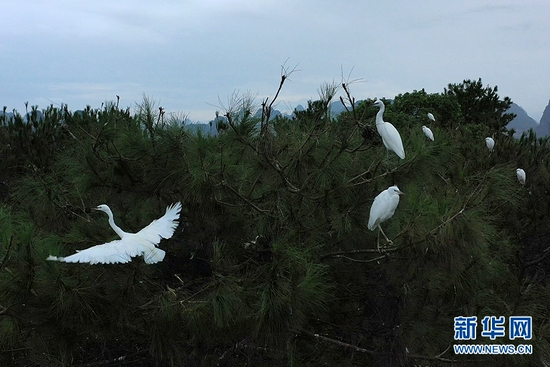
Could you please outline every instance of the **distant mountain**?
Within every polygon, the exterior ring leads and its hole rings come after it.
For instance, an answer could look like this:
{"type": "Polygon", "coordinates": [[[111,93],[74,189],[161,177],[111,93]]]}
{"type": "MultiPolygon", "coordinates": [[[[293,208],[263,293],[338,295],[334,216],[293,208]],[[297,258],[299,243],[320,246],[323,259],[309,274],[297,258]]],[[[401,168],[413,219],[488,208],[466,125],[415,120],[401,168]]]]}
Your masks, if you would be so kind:
{"type": "MultiPolygon", "coordinates": [[[[507,112],[516,114],[516,118],[507,125],[507,129],[515,129],[514,137],[519,138],[523,132],[533,129],[538,136],[541,137],[550,135],[550,101],[546,107],[539,125],[534,119],[530,117],[522,107],[513,103],[507,112]]],[[[199,130],[204,134],[217,135],[217,124],[215,119],[208,123],[192,122],[188,120],[185,123],[185,128],[195,133],[199,130]]],[[[333,102],[328,106],[332,117],[335,118],[346,109],[340,100],[333,102]]],[[[280,116],[292,118],[295,112],[288,114],[274,109],[271,115],[271,119],[280,116]]],[[[304,111],[305,109],[302,105],[298,105],[293,109],[296,111],[304,111]]],[[[6,111],[5,115],[7,120],[13,118],[14,114],[6,111]]],[[[260,118],[262,112],[259,108],[254,116],[260,118]]],[[[218,116],[219,120],[227,123],[227,119],[223,116],[218,116]]],[[[42,111],[38,111],[40,120],[42,117],[42,111]]],[[[28,116],[25,114],[23,118],[26,122],[28,116]]],[[[4,112],[0,110],[0,116],[4,115],[4,112]]],[[[75,111],[75,113],[82,113],[82,111],[75,111]]],[[[360,103],[362,101],[357,101],[356,104],[360,103]]]]}
{"type": "Polygon", "coordinates": [[[513,102],[511,106],[506,113],[512,113],[516,114],[516,118],[510,122],[507,126],[508,129],[514,129],[515,131],[514,137],[519,138],[522,133],[532,129],[537,130],[538,126],[537,122],[527,114],[525,110],[520,106],[514,103],[513,102]]]}
{"type": "Polygon", "coordinates": [[[332,102],[329,106],[329,110],[331,114],[331,116],[335,117],[342,113],[343,112],[347,110],[340,100],[332,102]]]}
{"type": "Polygon", "coordinates": [[[196,134],[200,130],[202,134],[207,135],[217,135],[218,133],[216,127],[216,122],[212,121],[208,123],[188,123],[184,125],[184,128],[190,132],[196,134]]]}
{"type": "MultiPolygon", "coordinates": [[[[278,110],[274,109],[272,109],[270,117],[270,121],[271,120],[279,116],[282,116],[287,117],[288,115],[282,113],[278,110]]],[[[254,115],[254,118],[256,118],[260,119],[262,116],[263,111],[262,108],[259,108],[254,115]]]]}
{"type": "MultiPolygon", "coordinates": [[[[344,106],[341,101],[338,100],[330,103],[329,108],[330,113],[333,118],[337,117],[340,114],[346,110],[344,106]]],[[[293,109],[296,111],[300,111],[298,112],[304,111],[307,109],[300,104],[293,109]]],[[[288,117],[293,117],[293,112],[290,116],[285,114],[282,115],[288,117]]],[[[357,103],[361,102],[359,101],[360,102],[355,102],[357,103]]]]}
{"type": "Polygon", "coordinates": [[[8,112],[0,111],[0,116],[4,116],[4,115],[6,116],[6,120],[8,120],[12,118],[13,118],[14,114],[12,112],[8,112]]]}
{"type": "MultiPolygon", "coordinates": [[[[12,112],[5,112],[0,110],[0,116],[4,116],[5,115],[7,121],[14,118],[15,114],[12,112]]],[[[43,119],[44,115],[43,111],[42,110],[38,110],[37,113],[37,120],[39,121],[43,119]]],[[[31,113],[30,111],[22,116],[23,117],[23,121],[28,121],[31,113]]]]}
{"type": "Polygon", "coordinates": [[[544,111],[539,124],[535,130],[536,133],[538,137],[549,136],[550,134],[550,100],[549,103],[546,107],[544,111]]]}

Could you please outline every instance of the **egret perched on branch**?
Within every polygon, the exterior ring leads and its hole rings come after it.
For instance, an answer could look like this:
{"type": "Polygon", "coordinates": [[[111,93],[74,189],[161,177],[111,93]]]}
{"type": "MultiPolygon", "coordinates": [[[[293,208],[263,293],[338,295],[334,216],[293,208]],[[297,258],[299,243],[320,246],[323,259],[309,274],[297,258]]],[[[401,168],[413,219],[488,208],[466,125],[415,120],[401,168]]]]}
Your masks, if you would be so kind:
{"type": "Polygon", "coordinates": [[[121,239],[112,241],[104,244],[94,246],[76,253],[67,257],[63,257],[49,256],[46,260],[74,263],[105,264],[116,263],[128,263],[132,257],[139,256],[143,256],[145,263],[151,264],[163,261],[166,252],[156,247],[162,238],[167,239],[171,238],[179,223],[178,221],[181,209],[181,203],[178,202],[167,207],[165,214],[161,218],[154,220],[147,226],[136,233],[129,233],[125,232],[115,224],[112,212],[108,206],[103,204],[93,209],[105,212],[109,218],[109,224],[121,239]]]}
{"type": "Polygon", "coordinates": [[[422,126],[422,130],[426,136],[428,138],[432,141],[434,141],[434,136],[432,131],[426,126],[422,126]]]}
{"type": "Polygon", "coordinates": [[[516,171],[517,177],[521,185],[525,185],[526,179],[526,174],[524,170],[520,168],[519,167],[516,171]]]}
{"type": "Polygon", "coordinates": [[[487,147],[491,153],[493,151],[495,143],[494,139],[490,137],[486,137],[485,140],[487,147]]]}
{"type": "MultiPolygon", "coordinates": [[[[369,230],[374,231],[375,228],[378,228],[385,238],[388,243],[392,242],[384,233],[380,225],[383,222],[392,217],[399,203],[400,195],[405,194],[396,186],[392,186],[377,195],[371,207],[368,225],[369,230]]],[[[378,248],[379,250],[379,243],[378,248]]]]}
{"type": "Polygon", "coordinates": [[[428,112],[427,115],[430,120],[435,122],[435,118],[433,114],[428,112]]]}
{"type": "Polygon", "coordinates": [[[398,131],[391,123],[383,121],[383,114],[385,110],[385,104],[380,100],[376,100],[373,105],[380,108],[376,116],[376,124],[377,130],[381,137],[384,145],[388,151],[392,151],[396,153],[401,159],[405,159],[405,153],[402,142],[401,137],[398,131]]]}

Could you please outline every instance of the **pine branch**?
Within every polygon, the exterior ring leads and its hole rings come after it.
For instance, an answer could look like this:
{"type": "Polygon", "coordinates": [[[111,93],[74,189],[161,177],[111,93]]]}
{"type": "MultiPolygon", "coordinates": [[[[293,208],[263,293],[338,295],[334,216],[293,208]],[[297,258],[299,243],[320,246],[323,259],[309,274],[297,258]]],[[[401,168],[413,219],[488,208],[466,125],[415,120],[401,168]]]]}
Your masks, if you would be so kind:
{"type": "Polygon", "coordinates": [[[267,126],[271,114],[272,108],[280,93],[285,82],[290,76],[290,75],[296,71],[296,66],[289,72],[287,67],[283,64],[281,67],[282,71],[280,84],[274,97],[269,105],[267,105],[268,99],[267,97],[262,104],[262,113],[261,130],[264,134],[264,130],[267,126]]]}
{"type": "MultiPolygon", "coordinates": [[[[350,344],[328,337],[302,329],[296,332],[310,336],[323,341],[338,345],[342,347],[352,349],[358,352],[370,354],[376,353],[376,351],[363,348],[350,344]]],[[[428,360],[444,362],[451,363],[456,363],[481,362],[484,360],[460,360],[445,358],[443,358],[440,356],[447,352],[449,348],[446,349],[446,350],[439,354],[433,357],[416,354],[406,354],[407,358],[428,360]]]]}
{"type": "Polygon", "coordinates": [[[253,203],[247,198],[242,195],[234,188],[230,185],[228,184],[226,180],[222,180],[221,183],[222,186],[227,188],[236,195],[242,200],[244,201],[255,210],[262,214],[266,214],[270,216],[272,216],[269,211],[270,210],[262,209],[260,208],[253,203]]]}
{"type": "Polygon", "coordinates": [[[429,234],[435,234],[438,230],[446,225],[462,214],[463,214],[467,207],[470,201],[479,189],[480,192],[482,188],[480,183],[479,183],[469,196],[468,196],[461,209],[442,223],[430,231],[429,234]]]}
{"type": "Polygon", "coordinates": [[[384,177],[397,172],[399,168],[403,168],[407,166],[412,164],[412,163],[416,158],[419,154],[417,154],[411,158],[411,160],[403,164],[385,172],[373,177],[370,179],[365,179],[361,181],[356,183],[352,183],[353,181],[358,179],[370,172],[376,170],[382,161],[379,161],[374,169],[372,171],[372,166],[366,171],[352,178],[347,181],[348,187],[358,186],[363,184],[372,182],[373,180],[377,180],[384,177]]]}
{"type": "Polygon", "coordinates": [[[89,367],[102,366],[112,364],[120,365],[125,364],[133,364],[137,362],[136,360],[129,360],[130,358],[134,358],[138,356],[149,354],[149,350],[139,350],[139,351],[129,354],[111,359],[85,364],[77,365],[80,367],[89,367]]]}
{"type": "MultiPolygon", "coordinates": [[[[355,98],[351,96],[351,94],[349,90],[349,85],[354,82],[358,81],[360,79],[355,79],[355,80],[345,83],[347,82],[342,82],[342,87],[345,91],[346,97],[349,102],[351,106],[351,111],[353,119],[356,123],[356,124],[359,128],[364,129],[366,126],[360,122],[364,117],[367,111],[367,108],[364,109],[361,118],[358,119],[356,114],[355,103],[355,98]]],[[[345,105],[344,101],[342,97],[340,97],[340,99],[345,108],[347,112],[350,112],[346,105],[345,105]]],[[[355,133],[355,129],[352,134],[355,133]]]]}
{"type": "Polygon", "coordinates": [[[233,131],[237,136],[240,142],[244,144],[250,148],[258,155],[260,155],[260,153],[257,148],[253,145],[239,133],[236,126],[234,121],[233,120],[231,115],[231,111],[227,111],[225,115],[225,116],[228,120],[228,122],[233,131]]]}
{"type": "Polygon", "coordinates": [[[525,268],[536,265],[541,262],[545,260],[550,254],[550,247],[546,247],[542,252],[543,252],[543,255],[542,255],[537,258],[527,262],[523,264],[524,269],[525,268]]]}
{"type": "MultiPolygon", "coordinates": [[[[351,182],[352,182],[360,178],[365,175],[369,174],[373,169],[373,165],[372,163],[370,167],[365,171],[349,179],[347,183],[352,186],[355,186],[360,185],[364,183],[368,183],[372,181],[373,179],[374,178],[363,180],[358,183],[351,184],[351,182]]],[[[381,163],[381,161],[378,161],[378,162],[374,168],[374,172],[375,171],[381,163]]]]}
{"type": "Polygon", "coordinates": [[[271,158],[264,154],[264,156],[270,165],[279,175],[285,182],[289,191],[293,193],[297,193],[300,192],[300,189],[293,185],[288,178],[284,173],[279,163],[275,158],[271,158]]]}
{"type": "MultiPolygon", "coordinates": [[[[386,258],[386,255],[382,255],[378,257],[373,258],[368,260],[360,260],[345,256],[346,255],[333,255],[332,258],[340,258],[354,262],[361,263],[368,263],[378,261],[383,259],[386,258]]],[[[379,251],[375,250],[373,251],[377,252],[379,251]]]]}
{"type": "Polygon", "coordinates": [[[315,333],[309,331],[307,330],[301,329],[294,332],[299,333],[307,335],[323,341],[338,345],[345,348],[349,348],[362,353],[373,354],[376,352],[373,350],[371,350],[363,348],[350,344],[331,338],[315,333]]]}
{"type": "Polygon", "coordinates": [[[348,86],[349,85],[344,82],[342,82],[342,87],[346,95],[347,99],[350,104],[351,108],[351,111],[348,108],[344,102],[344,100],[342,96],[340,96],[340,100],[347,112],[349,113],[351,112],[355,121],[357,121],[356,115],[355,104],[355,98],[351,96],[348,86]]]}
{"type": "MultiPolygon", "coordinates": [[[[333,152],[334,144],[327,152],[321,163],[318,165],[319,169],[323,171],[327,169],[331,165],[343,154],[343,150],[339,150],[336,155],[329,160],[330,156],[333,152]]],[[[314,171],[304,180],[300,190],[301,191],[306,187],[310,180],[314,175],[319,173],[314,171]]],[[[312,198],[315,200],[325,196],[325,194],[312,198]]],[[[334,191],[338,190],[338,188],[335,188],[329,191],[331,193],[334,191]]],[[[313,146],[305,153],[307,154],[313,147],[313,146]]]]}
{"type": "MultiPolygon", "coordinates": [[[[466,360],[461,360],[445,358],[440,357],[441,353],[436,356],[433,357],[416,354],[406,354],[406,358],[427,360],[444,362],[449,363],[474,363],[478,364],[482,362],[486,362],[489,360],[485,359],[476,360],[472,359],[466,360]]],[[[447,351],[446,349],[443,353],[447,351]]]]}
{"type": "Polygon", "coordinates": [[[337,251],[321,255],[320,258],[322,260],[328,258],[342,258],[350,261],[362,263],[368,263],[381,260],[390,257],[390,253],[400,251],[407,248],[412,245],[398,247],[398,246],[387,247],[379,250],[377,249],[365,249],[345,251],[337,251]],[[380,256],[370,259],[366,260],[362,260],[351,258],[345,255],[358,254],[362,253],[372,253],[381,254],[380,256]]]}
{"type": "MultiPolygon", "coordinates": [[[[64,112],[65,110],[66,114],[65,116],[69,118],[80,130],[90,138],[93,140],[97,140],[96,138],[78,124],[73,118],[68,110],[68,108],[65,104],[64,108],[64,112]]],[[[73,136],[77,141],[76,137],[73,136]]],[[[72,133],[70,134],[72,135],[72,133]]]]}
{"type": "Polygon", "coordinates": [[[6,252],[1,262],[0,263],[0,271],[3,268],[9,259],[12,246],[13,242],[13,233],[10,237],[10,239],[7,246],[6,252]]]}
{"type": "Polygon", "coordinates": [[[237,135],[240,141],[244,144],[252,149],[258,156],[263,155],[266,160],[269,164],[281,177],[286,183],[288,188],[290,192],[296,193],[300,191],[297,187],[292,184],[288,178],[284,173],[278,161],[274,158],[268,157],[265,151],[262,155],[259,150],[246,139],[239,134],[237,129],[231,117],[230,112],[227,112],[226,115],[228,122],[230,126],[237,135]]]}

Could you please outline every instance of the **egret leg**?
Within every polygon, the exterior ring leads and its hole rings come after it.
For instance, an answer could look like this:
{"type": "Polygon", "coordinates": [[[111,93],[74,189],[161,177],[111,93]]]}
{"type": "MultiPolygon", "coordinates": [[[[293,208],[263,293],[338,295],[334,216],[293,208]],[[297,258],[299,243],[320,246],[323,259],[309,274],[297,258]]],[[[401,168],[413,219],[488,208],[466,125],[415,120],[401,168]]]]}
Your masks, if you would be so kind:
{"type": "MultiPolygon", "coordinates": [[[[382,229],[380,225],[378,225],[379,230],[383,235],[387,242],[387,244],[389,244],[393,246],[393,241],[390,240],[386,235],[382,229]]],[[[378,249],[380,252],[379,244],[378,242],[378,249]]]]}
{"type": "Polygon", "coordinates": [[[386,173],[390,171],[391,159],[389,156],[389,151],[390,150],[386,149],[386,157],[384,161],[386,170],[386,173]]]}
{"type": "Polygon", "coordinates": [[[377,250],[380,254],[381,252],[380,245],[379,243],[380,231],[378,231],[377,236],[377,250]]]}
{"type": "MultiPolygon", "coordinates": [[[[390,171],[391,161],[392,158],[389,157],[389,150],[386,150],[386,159],[384,160],[386,167],[386,173],[390,171]]],[[[397,154],[395,154],[397,161],[395,168],[399,167],[400,163],[400,159],[401,160],[397,154]]]]}

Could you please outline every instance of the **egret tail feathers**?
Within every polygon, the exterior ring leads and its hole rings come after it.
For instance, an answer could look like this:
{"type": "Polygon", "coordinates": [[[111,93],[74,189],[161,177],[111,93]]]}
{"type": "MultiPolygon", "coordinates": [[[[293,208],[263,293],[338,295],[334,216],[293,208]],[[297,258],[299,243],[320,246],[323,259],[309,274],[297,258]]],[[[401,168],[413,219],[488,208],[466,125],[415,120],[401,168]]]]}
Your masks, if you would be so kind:
{"type": "Polygon", "coordinates": [[[58,261],[62,262],[64,261],[64,257],[60,257],[49,255],[46,259],[46,260],[51,261],[58,261]]]}
{"type": "Polygon", "coordinates": [[[153,264],[159,262],[163,260],[165,256],[165,251],[161,249],[154,247],[156,248],[151,248],[150,251],[144,252],[143,256],[144,258],[145,263],[149,264],[153,264]]]}

